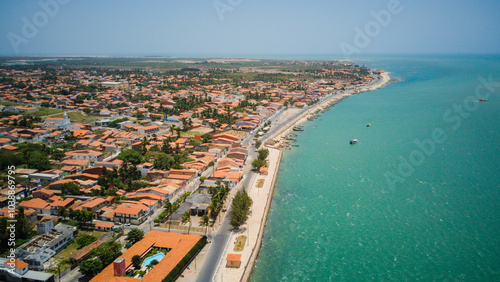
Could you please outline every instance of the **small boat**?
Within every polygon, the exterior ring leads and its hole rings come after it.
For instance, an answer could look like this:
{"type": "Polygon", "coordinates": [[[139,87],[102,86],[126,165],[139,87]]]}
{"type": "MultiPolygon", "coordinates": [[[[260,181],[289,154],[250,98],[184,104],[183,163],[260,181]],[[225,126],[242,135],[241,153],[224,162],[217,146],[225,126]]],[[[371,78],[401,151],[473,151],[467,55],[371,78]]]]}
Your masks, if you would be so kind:
{"type": "Polygon", "coordinates": [[[350,144],[355,144],[359,141],[356,139],[352,139],[351,141],[350,139],[350,144]]]}
{"type": "Polygon", "coordinates": [[[371,123],[369,123],[365,126],[368,127],[372,126],[371,125],[371,123]]]}
{"type": "Polygon", "coordinates": [[[295,131],[303,131],[304,130],[302,126],[294,126],[293,129],[295,131]]]}
{"type": "Polygon", "coordinates": [[[484,99],[479,99],[480,102],[488,102],[488,100],[484,99]]]}
{"type": "Polygon", "coordinates": [[[297,144],[292,144],[291,146],[296,147],[300,146],[297,144]]]}

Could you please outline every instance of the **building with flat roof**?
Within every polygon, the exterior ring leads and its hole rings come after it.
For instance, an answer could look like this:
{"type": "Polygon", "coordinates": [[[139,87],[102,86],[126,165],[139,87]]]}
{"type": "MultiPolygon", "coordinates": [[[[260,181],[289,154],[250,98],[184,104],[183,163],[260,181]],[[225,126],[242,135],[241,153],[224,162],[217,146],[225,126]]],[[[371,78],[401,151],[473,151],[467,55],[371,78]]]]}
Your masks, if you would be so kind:
{"type": "Polygon", "coordinates": [[[29,269],[44,270],[44,263],[48,260],[74,238],[74,234],[77,229],[76,227],[60,223],[51,230],[43,234],[37,236],[30,241],[24,244],[16,249],[16,259],[19,259],[29,264],[29,269]]]}

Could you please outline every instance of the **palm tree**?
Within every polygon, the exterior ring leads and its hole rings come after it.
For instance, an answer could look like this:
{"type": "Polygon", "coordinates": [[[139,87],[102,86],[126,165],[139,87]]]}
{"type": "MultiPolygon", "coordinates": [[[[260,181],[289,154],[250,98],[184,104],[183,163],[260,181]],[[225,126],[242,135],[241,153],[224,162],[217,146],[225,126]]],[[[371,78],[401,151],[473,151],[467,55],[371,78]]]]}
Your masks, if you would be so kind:
{"type": "Polygon", "coordinates": [[[181,121],[182,121],[182,127],[184,131],[187,131],[187,118],[185,117],[183,117],[181,121]]]}
{"type": "Polygon", "coordinates": [[[206,227],[205,236],[207,235],[207,232],[209,224],[209,220],[210,220],[208,216],[208,214],[207,216],[206,214],[202,216],[200,221],[199,224],[199,225],[203,227],[204,226],[206,227]]]}
{"type": "Polygon", "coordinates": [[[183,225],[187,223],[189,223],[188,233],[188,235],[190,230],[191,224],[191,217],[189,211],[187,211],[183,213],[181,219],[181,224],[183,224],[183,225]]]}
{"type": "Polygon", "coordinates": [[[63,220],[65,219],[65,215],[67,211],[65,207],[63,206],[61,206],[58,211],[59,216],[63,218],[63,220]]]}
{"type": "Polygon", "coordinates": [[[170,131],[172,136],[174,135],[174,133],[176,126],[172,124],[170,127],[170,131]]]}

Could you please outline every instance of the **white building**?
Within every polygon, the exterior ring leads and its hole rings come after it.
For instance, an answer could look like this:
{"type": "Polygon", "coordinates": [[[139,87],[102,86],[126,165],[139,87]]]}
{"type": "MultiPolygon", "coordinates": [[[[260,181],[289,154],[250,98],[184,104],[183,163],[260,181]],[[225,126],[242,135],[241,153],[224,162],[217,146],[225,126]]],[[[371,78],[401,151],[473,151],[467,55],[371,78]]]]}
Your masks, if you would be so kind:
{"type": "Polygon", "coordinates": [[[71,123],[71,122],[65,111],[62,118],[46,118],[44,122],[44,127],[49,128],[56,128],[65,129],[72,124],[71,123]]]}

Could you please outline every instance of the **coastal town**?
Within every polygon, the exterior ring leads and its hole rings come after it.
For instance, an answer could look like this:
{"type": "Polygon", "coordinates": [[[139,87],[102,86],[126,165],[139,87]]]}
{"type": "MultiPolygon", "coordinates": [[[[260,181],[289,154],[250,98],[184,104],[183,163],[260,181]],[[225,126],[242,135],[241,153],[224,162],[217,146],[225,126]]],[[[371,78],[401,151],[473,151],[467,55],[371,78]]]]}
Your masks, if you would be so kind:
{"type": "Polygon", "coordinates": [[[301,125],[350,95],[376,89],[390,81],[387,73],[342,61],[233,60],[215,59],[209,60],[183,59],[121,58],[108,59],[90,58],[28,59],[0,64],[0,229],[0,281],[248,281],[257,258],[283,150],[293,150],[294,136],[304,129],[301,125]]]}

